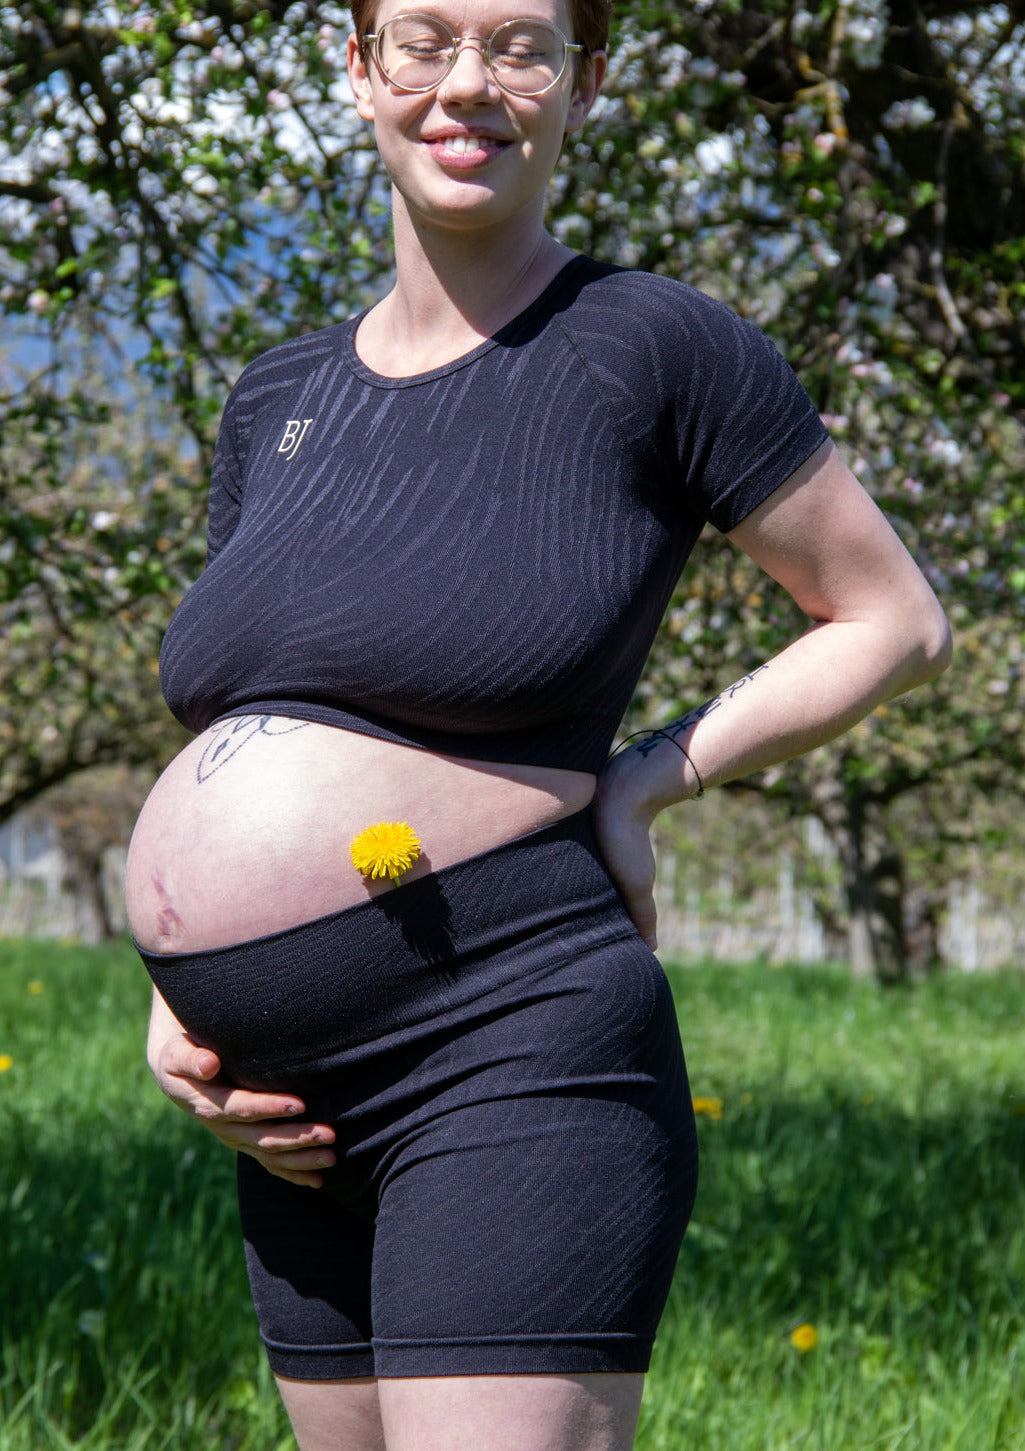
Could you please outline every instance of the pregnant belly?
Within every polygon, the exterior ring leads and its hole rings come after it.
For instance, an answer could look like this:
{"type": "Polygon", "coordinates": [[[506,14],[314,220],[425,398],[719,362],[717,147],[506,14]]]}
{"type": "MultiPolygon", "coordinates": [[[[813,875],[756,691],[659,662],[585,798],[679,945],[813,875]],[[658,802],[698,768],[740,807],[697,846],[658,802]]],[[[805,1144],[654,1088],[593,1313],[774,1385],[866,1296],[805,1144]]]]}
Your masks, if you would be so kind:
{"type": "Polygon", "coordinates": [[[423,854],[407,875],[411,879],[534,830],[587,805],[595,778],[582,772],[457,760],[317,724],[280,717],[255,716],[229,719],[196,738],[169,766],[151,791],[134,830],[126,868],[126,901],[131,931],[142,948],[158,952],[196,951],[227,945],[284,929],[396,888],[388,881],[369,882],[352,866],[349,843],[364,827],[381,820],[406,820],[419,835],[423,854]]]}

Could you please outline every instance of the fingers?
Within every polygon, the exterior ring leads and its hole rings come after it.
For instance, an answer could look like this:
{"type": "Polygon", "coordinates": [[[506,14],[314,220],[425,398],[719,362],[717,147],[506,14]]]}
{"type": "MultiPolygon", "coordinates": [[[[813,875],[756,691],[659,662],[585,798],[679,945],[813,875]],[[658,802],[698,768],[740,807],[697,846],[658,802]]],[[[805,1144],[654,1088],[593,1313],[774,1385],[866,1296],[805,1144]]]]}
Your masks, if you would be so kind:
{"type": "Polygon", "coordinates": [[[221,1065],[217,1054],[194,1043],[181,1031],[177,1031],[156,1045],[151,1061],[151,1067],[162,1088],[166,1079],[193,1079],[204,1081],[214,1079],[220,1071],[221,1065]]]}
{"type": "Polygon", "coordinates": [[[241,1089],[223,1079],[216,1079],[198,1085],[193,1107],[197,1117],[205,1120],[228,1119],[237,1123],[257,1123],[270,1119],[294,1118],[303,1113],[305,1106],[302,1099],[294,1095],[241,1089]]]}
{"type": "Polygon", "coordinates": [[[598,837],[606,867],[622,898],[625,908],[645,943],[653,951],[657,945],[657,911],[654,896],[655,864],[647,827],[630,824],[625,826],[619,821],[605,823],[598,837]]]}
{"type": "Polygon", "coordinates": [[[653,950],[657,947],[657,911],[650,877],[646,876],[639,880],[633,873],[627,878],[611,873],[622,898],[628,914],[645,944],[653,950]]]}
{"type": "Polygon", "coordinates": [[[645,944],[653,951],[657,949],[657,911],[654,899],[651,892],[632,895],[626,902],[627,910],[645,944]]]}
{"type": "Polygon", "coordinates": [[[204,1081],[214,1079],[220,1073],[221,1065],[218,1056],[211,1050],[198,1047],[184,1037],[172,1041],[165,1050],[162,1059],[166,1071],[172,1075],[198,1079],[204,1081]]]}
{"type": "Polygon", "coordinates": [[[231,1137],[231,1147],[256,1159],[268,1172],[297,1182],[322,1181],[319,1171],[332,1167],[336,1161],[336,1155],[332,1145],[334,1134],[327,1125],[311,1125],[292,1142],[277,1140],[267,1135],[255,1136],[253,1128],[237,1127],[231,1137]]]}
{"type": "Polygon", "coordinates": [[[314,1172],[302,1172],[290,1169],[277,1164],[264,1164],[258,1155],[253,1155],[263,1166],[276,1177],[305,1188],[318,1189],[323,1187],[324,1179],[322,1174],[314,1172]]]}
{"type": "Polygon", "coordinates": [[[219,1077],[221,1066],[218,1056],[211,1050],[199,1047],[180,1034],[162,1045],[153,1072],[163,1092],[182,1108],[205,1121],[228,1119],[247,1122],[300,1116],[305,1107],[302,1099],[295,1095],[242,1089],[219,1077]]]}
{"type": "Polygon", "coordinates": [[[321,1171],[333,1166],[337,1159],[333,1149],[334,1131],[327,1125],[305,1124],[289,1124],[271,1128],[250,1124],[224,1125],[218,1136],[231,1147],[252,1157],[267,1171],[289,1182],[312,1188],[321,1188],[324,1181],[321,1171]]]}
{"type": "Polygon", "coordinates": [[[333,1167],[336,1161],[335,1152],[329,1147],[312,1147],[305,1149],[282,1151],[272,1151],[255,1147],[249,1148],[239,1145],[238,1150],[257,1160],[266,1171],[291,1182],[305,1184],[311,1187],[320,1187],[323,1182],[323,1175],[320,1171],[333,1167]]]}
{"type": "Polygon", "coordinates": [[[225,1143],[234,1149],[263,1158],[289,1160],[293,1167],[308,1168],[327,1167],[334,1162],[334,1131],[330,1125],[314,1123],[280,1124],[236,1121],[222,1115],[213,1118],[198,1116],[206,1127],[225,1143]]]}
{"type": "MultiPolygon", "coordinates": [[[[239,1119],[206,1103],[199,1103],[193,1114],[223,1145],[236,1152],[244,1153],[257,1160],[268,1172],[294,1183],[318,1189],[324,1183],[321,1171],[335,1165],[334,1130],[327,1124],[267,1121],[266,1117],[239,1119]]],[[[266,1104],[275,1100],[274,1095],[250,1094],[245,1096],[266,1104]]],[[[229,1101],[243,1091],[228,1090],[229,1101]]]]}
{"type": "Polygon", "coordinates": [[[151,1067],[158,1085],[166,1096],[228,1148],[255,1158],[267,1171],[292,1183],[312,1188],[323,1187],[323,1171],[336,1163],[333,1128],[326,1124],[293,1121],[306,1110],[303,1100],[296,1095],[243,1089],[221,1077],[221,1064],[217,1054],[192,1042],[177,1024],[175,1033],[152,1045],[151,1067]]]}

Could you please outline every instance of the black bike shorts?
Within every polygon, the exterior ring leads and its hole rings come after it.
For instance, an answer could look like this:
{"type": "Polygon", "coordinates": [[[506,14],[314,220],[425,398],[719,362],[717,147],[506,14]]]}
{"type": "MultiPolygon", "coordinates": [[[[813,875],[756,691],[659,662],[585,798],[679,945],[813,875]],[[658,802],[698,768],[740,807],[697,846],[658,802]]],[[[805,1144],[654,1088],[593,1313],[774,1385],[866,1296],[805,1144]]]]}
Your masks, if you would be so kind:
{"type": "Polygon", "coordinates": [[[338,1161],[319,1191],[289,1184],[240,1155],[238,1182],[248,1270],[264,1343],[275,1372],[297,1379],[521,1373],[642,1372],[646,1369],[696,1189],[697,1149],[692,1107],[672,997],[664,972],[635,930],[601,861],[585,812],[331,915],[236,946],[179,955],[141,954],[159,991],[196,1040],[217,1050],[227,1075],[242,1085],[296,1092],[308,1106],[304,1118],[334,1125],[338,1161]]]}

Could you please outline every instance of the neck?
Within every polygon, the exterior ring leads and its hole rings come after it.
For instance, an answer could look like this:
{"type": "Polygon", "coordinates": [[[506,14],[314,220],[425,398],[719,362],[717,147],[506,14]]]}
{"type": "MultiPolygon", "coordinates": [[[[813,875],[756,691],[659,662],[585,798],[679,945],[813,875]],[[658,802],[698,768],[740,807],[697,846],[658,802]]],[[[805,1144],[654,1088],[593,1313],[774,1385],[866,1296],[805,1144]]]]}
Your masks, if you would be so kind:
{"type": "Polygon", "coordinates": [[[501,228],[435,229],[412,217],[398,194],[393,197],[396,270],[396,284],[385,302],[390,328],[427,349],[449,341],[457,346],[471,335],[478,340],[488,337],[532,301],[573,254],[545,230],[542,210],[503,224],[501,228]]]}

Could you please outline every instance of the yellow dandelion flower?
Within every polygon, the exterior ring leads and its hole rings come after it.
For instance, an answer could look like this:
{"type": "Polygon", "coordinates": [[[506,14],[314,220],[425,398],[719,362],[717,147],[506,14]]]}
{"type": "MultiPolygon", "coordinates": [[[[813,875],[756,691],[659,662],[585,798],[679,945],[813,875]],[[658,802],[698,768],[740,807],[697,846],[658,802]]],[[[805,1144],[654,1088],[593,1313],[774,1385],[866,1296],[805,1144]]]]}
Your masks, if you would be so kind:
{"type": "Polygon", "coordinates": [[[30,995],[37,996],[43,993],[44,989],[44,985],[42,981],[36,980],[32,980],[27,985],[27,991],[30,995]]]}
{"type": "Polygon", "coordinates": [[[361,874],[372,879],[390,878],[397,885],[402,874],[412,866],[421,854],[421,843],[412,828],[406,822],[379,822],[360,832],[352,841],[350,851],[352,862],[361,874]]]}
{"type": "Polygon", "coordinates": [[[752,1104],[754,1100],[753,1093],[746,1091],[741,1094],[740,1099],[741,1104],[746,1106],[752,1104]]]}
{"type": "Polygon", "coordinates": [[[13,1066],[14,1061],[11,1055],[7,1054],[0,1054],[0,1073],[10,1070],[13,1066]]]}
{"type": "Polygon", "coordinates": [[[803,1322],[794,1327],[789,1336],[791,1345],[800,1353],[805,1354],[815,1349],[818,1343],[818,1333],[814,1325],[807,1322],[803,1322]]]}
{"type": "Polygon", "coordinates": [[[692,1105],[695,1115],[708,1117],[714,1120],[721,1120],[724,1112],[724,1104],[722,1098],[711,1096],[695,1096],[692,1100],[692,1105]]]}

